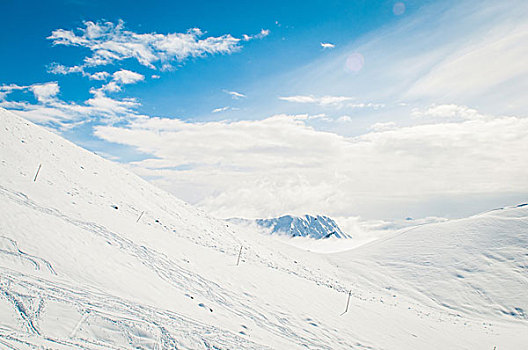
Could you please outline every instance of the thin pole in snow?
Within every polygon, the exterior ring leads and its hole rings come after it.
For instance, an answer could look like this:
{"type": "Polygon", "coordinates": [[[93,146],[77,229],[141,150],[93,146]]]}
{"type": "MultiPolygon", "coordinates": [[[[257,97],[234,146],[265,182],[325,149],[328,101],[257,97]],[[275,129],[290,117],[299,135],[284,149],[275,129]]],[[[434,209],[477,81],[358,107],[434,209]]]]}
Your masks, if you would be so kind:
{"type": "Polygon", "coordinates": [[[240,261],[242,249],[243,249],[243,246],[241,246],[238,257],[237,262],[237,266],[238,266],[240,261]]]}
{"type": "Polygon", "coordinates": [[[142,211],[142,212],[139,216],[136,222],[136,223],[139,222],[139,221],[143,215],[144,213],[144,211],[142,211]]]}
{"type": "Polygon", "coordinates": [[[346,313],[348,311],[351,294],[351,291],[349,291],[348,296],[346,307],[345,311],[340,315],[342,315],[346,313]]]}
{"type": "Polygon", "coordinates": [[[39,166],[34,178],[34,183],[36,180],[38,175],[41,168],[41,164],[39,164],[39,166]]]}

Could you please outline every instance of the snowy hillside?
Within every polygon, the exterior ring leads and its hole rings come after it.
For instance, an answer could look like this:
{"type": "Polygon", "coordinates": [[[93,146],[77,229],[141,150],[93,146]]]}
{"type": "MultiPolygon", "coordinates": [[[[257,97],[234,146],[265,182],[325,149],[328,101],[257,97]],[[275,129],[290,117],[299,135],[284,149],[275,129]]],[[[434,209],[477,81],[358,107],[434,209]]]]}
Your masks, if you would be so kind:
{"type": "Polygon", "coordinates": [[[528,219],[528,205],[522,204],[514,207],[499,209],[464,219],[415,227],[378,241],[355,251],[342,253],[332,257],[347,269],[354,270],[368,269],[373,272],[368,278],[374,283],[394,286],[403,283],[403,287],[425,303],[430,302],[437,303],[457,313],[467,312],[476,315],[491,317],[502,314],[512,318],[528,321],[528,219]]]}
{"type": "Polygon", "coordinates": [[[214,218],[160,190],[122,168],[0,108],[0,349],[50,348],[55,349],[175,349],[494,349],[522,349],[528,341],[527,301],[528,245],[528,207],[508,208],[461,220],[427,225],[400,231],[355,249],[343,251],[342,240],[319,241],[334,244],[339,253],[319,254],[297,248],[273,236],[266,236],[214,218]],[[344,312],[350,291],[349,312],[344,312]]]}
{"type": "Polygon", "coordinates": [[[239,219],[229,219],[228,221],[241,225],[255,224],[266,233],[273,234],[280,234],[295,237],[308,237],[316,239],[320,239],[333,237],[340,238],[351,238],[351,236],[344,233],[339,227],[334,220],[329,217],[320,215],[314,216],[310,215],[306,215],[299,217],[288,215],[276,218],[251,220],[239,219]]]}

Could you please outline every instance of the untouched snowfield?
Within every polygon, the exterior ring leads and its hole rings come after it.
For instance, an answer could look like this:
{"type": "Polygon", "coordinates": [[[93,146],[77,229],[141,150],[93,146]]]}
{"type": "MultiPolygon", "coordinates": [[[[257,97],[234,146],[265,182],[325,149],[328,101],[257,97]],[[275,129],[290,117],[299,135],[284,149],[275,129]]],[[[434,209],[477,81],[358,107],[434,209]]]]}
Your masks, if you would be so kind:
{"type": "Polygon", "coordinates": [[[469,218],[403,229],[374,241],[357,244],[334,239],[324,241],[326,246],[318,252],[315,241],[287,241],[263,235],[214,218],[166,193],[120,167],[0,108],[0,349],[71,348],[92,349],[402,349],[527,349],[528,338],[528,205],[499,209],[469,218]],[[239,266],[236,258],[243,247],[239,266]],[[348,311],[344,313],[350,292],[348,311]]]}

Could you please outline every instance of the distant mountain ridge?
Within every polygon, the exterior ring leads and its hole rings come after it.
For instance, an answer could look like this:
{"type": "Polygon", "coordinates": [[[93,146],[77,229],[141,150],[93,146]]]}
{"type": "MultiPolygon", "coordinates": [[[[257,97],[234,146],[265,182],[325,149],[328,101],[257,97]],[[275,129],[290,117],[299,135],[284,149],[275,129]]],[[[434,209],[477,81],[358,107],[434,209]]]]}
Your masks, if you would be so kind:
{"type": "Polygon", "coordinates": [[[255,223],[258,227],[267,231],[271,234],[280,234],[295,237],[308,237],[316,239],[323,239],[331,237],[342,238],[351,238],[351,236],[343,232],[334,220],[327,216],[319,215],[315,216],[309,215],[299,216],[287,215],[275,218],[250,220],[244,219],[230,219],[228,220],[237,223],[255,223]]]}

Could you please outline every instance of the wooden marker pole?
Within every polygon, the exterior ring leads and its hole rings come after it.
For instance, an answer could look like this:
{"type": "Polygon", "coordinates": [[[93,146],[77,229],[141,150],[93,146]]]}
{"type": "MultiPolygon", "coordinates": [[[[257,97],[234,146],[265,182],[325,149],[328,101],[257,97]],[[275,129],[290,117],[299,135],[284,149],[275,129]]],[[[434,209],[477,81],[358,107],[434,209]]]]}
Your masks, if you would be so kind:
{"type": "Polygon", "coordinates": [[[237,265],[238,266],[240,261],[242,249],[243,249],[243,246],[241,246],[238,257],[237,262],[236,266],[237,265]]]}
{"type": "Polygon", "coordinates": [[[39,166],[34,178],[34,183],[36,180],[38,175],[41,168],[41,164],[39,164],[39,166]]]}
{"type": "Polygon", "coordinates": [[[346,313],[348,311],[351,294],[351,291],[349,291],[348,296],[346,307],[345,311],[340,315],[342,315],[346,313]]]}

